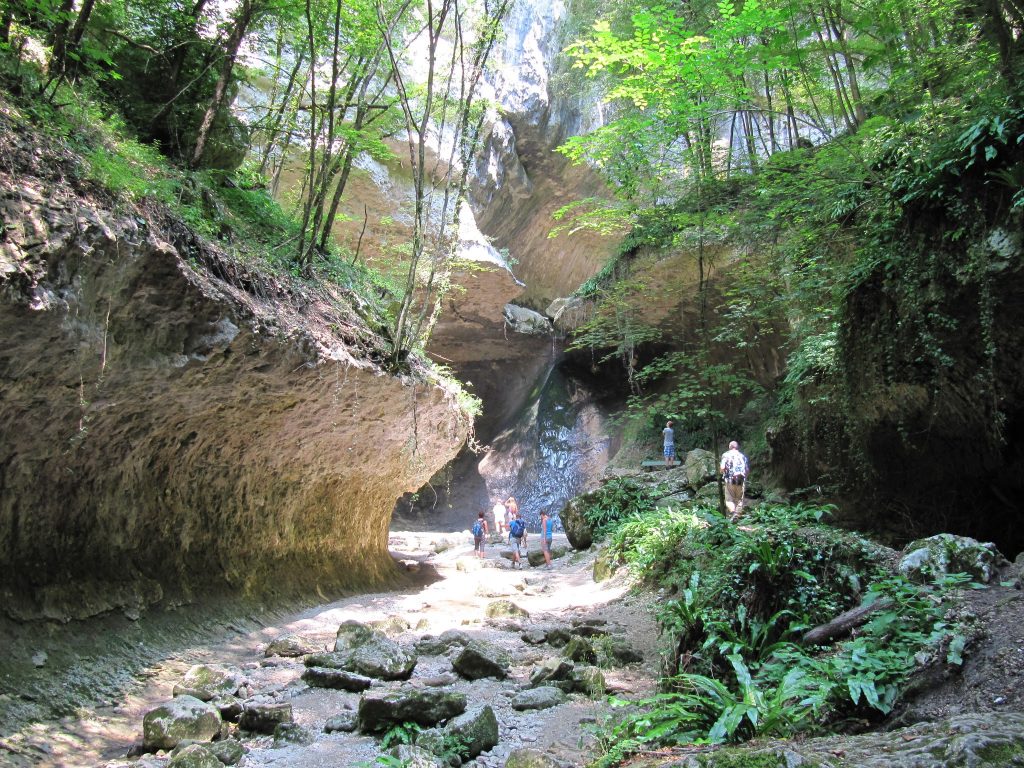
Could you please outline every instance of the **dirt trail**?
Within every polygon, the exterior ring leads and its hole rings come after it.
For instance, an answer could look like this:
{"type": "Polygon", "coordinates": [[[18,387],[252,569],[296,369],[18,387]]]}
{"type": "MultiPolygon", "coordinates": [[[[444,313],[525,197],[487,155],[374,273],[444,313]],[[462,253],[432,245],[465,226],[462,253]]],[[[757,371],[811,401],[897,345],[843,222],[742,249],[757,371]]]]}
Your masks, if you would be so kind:
{"type": "MultiPolygon", "coordinates": [[[[269,695],[292,704],[295,721],[317,736],[313,745],[274,748],[271,737],[246,738],[245,766],[354,766],[379,754],[378,741],[356,734],[322,732],[326,719],[358,703],[359,694],[308,687],[301,681],[302,659],[264,658],[264,648],[273,638],[296,633],[319,647],[331,649],[338,625],[349,618],[366,623],[401,616],[413,628],[392,636],[407,647],[426,634],[437,635],[447,629],[459,629],[507,650],[514,657],[510,679],[467,681],[455,676],[446,657],[421,657],[410,682],[415,685],[436,684],[436,678],[450,676],[449,689],[465,693],[471,705],[490,703],[498,718],[501,739],[499,745],[467,765],[501,767],[510,751],[523,746],[543,749],[567,765],[583,765],[593,742],[585,726],[600,719],[608,709],[605,703],[574,694],[558,708],[522,713],[511,709],[511,698],[525,685],[536,663],[561,652],[547,645],[531,646],[522,641],[522,631],[535,627],[566,626],[577,616],[606,619],[609,632],[628,641],[646,660],[641,664],[603,670],[610,690],[634,693],[653,690],[657,673],[656,632],[645,598],[629,594],[626,583],[616,578],[597,585],[592,578],[593,553],[572,553],[556,560],[552,569],[525,567],[513,570],[498,544],[490,546],[483,562],[472,556],[468,535],[420,533],[392,533],[391,548],[396,557],[418,561],[424,586],[409,591],[360,595],[317,607],[256,631],[186,649],[146,672],[145,679],[126,699],[58,722],[39,724],[21,735],[19,746],[30,758],[15,764],[49,766],[102,766],[122,760],[130,747],[140,741],[143,714],[171,697],[172,688],[193,663],[209,663],[239,667],[247,677],[255,694],[269,695]],[[529,613],[529,618],[487,619],[486,605],[500,598],[509,599],[529,613]]],[[[166,760],[148,755],[137,765],[163,765],[166,760]]],[[[565,544],[564,537],[556,537],[555,547],[565,544]]],[[[11,753],[0,752],[0,764],[11,753]]]]}

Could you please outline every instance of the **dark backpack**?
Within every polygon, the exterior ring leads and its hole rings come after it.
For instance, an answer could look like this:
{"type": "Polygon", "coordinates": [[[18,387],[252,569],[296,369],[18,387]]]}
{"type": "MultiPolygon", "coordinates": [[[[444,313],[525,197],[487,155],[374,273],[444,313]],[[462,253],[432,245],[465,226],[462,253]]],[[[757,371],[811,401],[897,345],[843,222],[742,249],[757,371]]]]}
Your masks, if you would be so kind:
{"type": "Polygon", "coordinates": [[[472,532],[475,537],[479,537],[483,535],[483,526],[482,522],[478,519],[474,524],[472,528],[472,532]]]}
{"type": "Polygon", "coordinates": [[[525,533],[526,525],[523,520],[517,518],[511,522],[509,530],[510,531],[510,535],[516,538],[520,538],[525,533]]]}

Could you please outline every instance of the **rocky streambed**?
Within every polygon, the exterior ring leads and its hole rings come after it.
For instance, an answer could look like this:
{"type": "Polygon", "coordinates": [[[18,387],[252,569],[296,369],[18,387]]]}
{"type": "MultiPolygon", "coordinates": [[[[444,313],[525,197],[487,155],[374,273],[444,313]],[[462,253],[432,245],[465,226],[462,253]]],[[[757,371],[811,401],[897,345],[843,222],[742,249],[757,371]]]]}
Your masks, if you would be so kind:
{"type": "MultiPolygon", "coordinates": [[[[418,740],[475,756],[470,765],[501,766],[534,750],[545,756],[539,765],[582,765],[594,744],[586,725],[601,720],[609,710],[603,694],[653,691],[657,673],[656,632],[643,598],[629,595],[622,581],[594,583],[592,553],[562,554],[551,567],[512,568],[505,547],[495,543],[482,561],[472,556],[468,535],[416,533],[392,535],[391,548],[407,568],[416,571],[422,586],[403,592],[361,595],[315,608],[247,633],[230,632],[179,652],[150,669],[128,696],[53,723],[38,724],[4,739],[0,756],[15,765],[190,766],[240,763],[247,766],[351,766],[374,761],[383,751],[381,737],[406,721],[440,729],[418,740]]],[[[554,550],[567,550],[557,538],[554,550]]]]}

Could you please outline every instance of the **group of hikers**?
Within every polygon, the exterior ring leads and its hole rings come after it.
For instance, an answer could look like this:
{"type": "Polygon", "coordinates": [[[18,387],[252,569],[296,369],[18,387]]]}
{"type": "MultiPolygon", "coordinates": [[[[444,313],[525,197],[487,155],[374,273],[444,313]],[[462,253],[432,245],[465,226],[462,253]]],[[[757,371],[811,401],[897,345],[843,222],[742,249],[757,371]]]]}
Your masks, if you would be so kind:
{"type": "MultiPolygon", "coordinates": [[[[513,568],[522,568],[522,555],[526,550],[528,533],[526,522],[520,514],[518,503],[512,495],[503,502],[499,499],[494,505],[492,511],[494,519],[494,533],[500,536],[504,529],[508,534],[508,542],[511,548],[513,568]]],[[[540,519],[541,533],[541,549],[545,562],[545,567],[550,569],[552,564],[551,549],[555,522],[546,509],[541,511],[540,519]]],[[[490,530],[485,511],[480,511],[472,527],[475,554],[480,558],[484,558],[486,542],[490,530]]]]}
{"type": "MultiPolygon", "coordinates": [[[[746,480],[749,476],[749,460],[739,449],[738,441],[730,441],[726,452],[722,454],[719,465],[719,470],[724,486],[726,508],[730,514],[730,520],[734,521],[739,518],[743,505],[746,480]]],[[[673,421],[668,420],[663,431],[663,453],[666,467],[672,467],[676,461],[673,421]]]]}

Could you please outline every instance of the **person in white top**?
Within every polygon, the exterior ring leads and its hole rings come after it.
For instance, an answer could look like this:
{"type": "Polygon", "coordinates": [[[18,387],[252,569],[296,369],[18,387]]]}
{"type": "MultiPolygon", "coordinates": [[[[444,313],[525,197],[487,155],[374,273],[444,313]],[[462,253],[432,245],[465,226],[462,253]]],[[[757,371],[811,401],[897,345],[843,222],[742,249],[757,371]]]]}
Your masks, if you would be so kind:
{"type": "Polygon", "coordinates": [[[746,456],[739,451],[739,447],[737,441],[730,441],[729,450],[722,455],[720,465],[720,470],[724,483],[726,507],[730,513],[730,520],[736,520],[742,511],[745,486],[745,481],[749,475],[749,462],[746,456]]]}
{"type": "Polygon", "coordinates": [[[495,503],[493,509],[493,513],[495,521],[495,532],[500,535],[504,527],[506,530],[508,526],[506,522],[506,507],[500,500],[495,503]]]}

